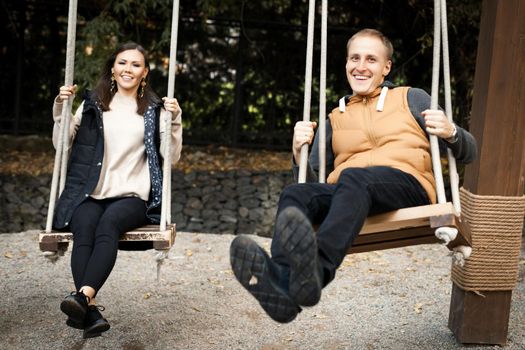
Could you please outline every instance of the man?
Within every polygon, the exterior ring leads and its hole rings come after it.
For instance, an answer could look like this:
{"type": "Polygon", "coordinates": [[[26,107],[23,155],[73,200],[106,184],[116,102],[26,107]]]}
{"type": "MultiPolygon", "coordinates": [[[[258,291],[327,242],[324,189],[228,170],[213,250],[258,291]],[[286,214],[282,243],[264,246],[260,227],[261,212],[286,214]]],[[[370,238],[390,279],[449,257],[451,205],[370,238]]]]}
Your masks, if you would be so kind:
{"type": "MultiPolygon", "coordinates": [[[[332,280],[347,251],[360,231],[368,215],[409,207],[424,205],[436,202],[435,182],[432,172],[428,134],[439,136],[441,147],[451,149],[458,162],[469,163],[477,156],[476,143],[471,134],[450,122],[441,110],[429,110],[430,97],[424,90],[405,87],[397,87],[385,80],[391,69],[393,48],[391,42],[379,31],[365,28],[350,38],[347,45],[346,75],[354,95],[341,99],[339,108],[332,110],[327,124],[326,159],[328,178],[326,184],[315,183],[318,167],[317,134],[309,161],[307,183],[287,186],[280,196],[270,258],[266,252],[247,236],[237,236],[231,244],[230,253],[232,268],[238,280],[259,302],[268,315],[278,322],[291,322],[303,306],[312,306],[318,303],[322,289],[332,280]],[[311,224],[319,225],[315,235],[311,224]]],[[[298,122],[294,129],[293,144],[294,174],[297,174],[301,145],[312,142],[316,122],[298,122]]]]}

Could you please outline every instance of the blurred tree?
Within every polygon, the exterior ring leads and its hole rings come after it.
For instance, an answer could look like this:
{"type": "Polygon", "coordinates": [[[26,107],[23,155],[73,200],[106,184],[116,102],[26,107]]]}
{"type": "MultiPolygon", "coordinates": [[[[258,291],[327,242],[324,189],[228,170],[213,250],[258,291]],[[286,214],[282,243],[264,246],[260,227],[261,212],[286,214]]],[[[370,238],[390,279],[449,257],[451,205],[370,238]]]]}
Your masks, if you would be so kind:
{"type": "MultiPolygon", "coordinates": [[[[291,142],[291,129],[296,120],[302,117],[308,0],[265,0],[261,1],[233,0],[181,0],[177,61],[176,94],[184,109],[185,142],[288,149],[291,142]]],[[[0,40],[0,62],[4,68],[0,74],[2,101],[0,105],[0,132],[49,134],[52,125],[49,113],[52,101],[63,78],[67,21],[67,2],[56,0],[1,1],[0,18],[5,33],[0,40]]],[[[339,97],[350,92],[344,71],[346,40],[358,30],[367,27],[378,28],[391,38],[395,47],[394,66],[389,79],[397,83],[421,87],[430,91],[433,21],[433,0],[371,0],[367,2],[354,1],[329,2],[327,111],[336,106],[339,97]]],[[[82,89],[92,87],[98,77],[101,64],[118,43],[125,41],[138,41],[149,51],[152,65],[151,83],[160,96],[166,93],[172,0],[79,0],[75,80],[82,89]]],[[[454,112],[460,124],[468,127],[475,63],[481,0],[448,0],[448,12],[454,112]]],[[[319,75],[319,13],[317,22],[314,60],[314,77],[319,75]]],[[[312,120],[317,118],[318,88],[314,85],[312,93],[312,120]]]]}

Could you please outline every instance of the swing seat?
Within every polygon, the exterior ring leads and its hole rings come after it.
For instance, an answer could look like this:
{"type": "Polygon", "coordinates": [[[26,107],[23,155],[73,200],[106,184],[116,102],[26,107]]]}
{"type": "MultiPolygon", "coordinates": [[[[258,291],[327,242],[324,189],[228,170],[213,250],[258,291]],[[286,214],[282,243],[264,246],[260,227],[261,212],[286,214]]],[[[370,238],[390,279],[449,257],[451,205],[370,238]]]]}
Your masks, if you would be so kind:
{"type": "MultiPolygon", "coordinates": [[[[146,250],[151,249],[168,251],[171,248],[175,240],[176,234],[176,224],[171,224],[166,226],[166,230],[161,231],[159,225],[147,225],[125,233],[119,238],[119,249],[124,250],[146,250]]],[[[49,233],[41,231],[39,235],[39,246],[41,251],[62,252],[66,251],[70,242],[73,240],[73,234],[69,232],[53,231],[49,233]]]]}
{"type": "Polygon", "coordinates": [[[450,250],[459,245],[471,246],[470,234],[470,230],[465,220],[461,220],[460,216],[456,212],[452,203],[448,203],[428,205],[401,209],[394,211],[372,216],[367,219],[360,233],[347,253],[348,254],[423,244],[436,243],[440,242],[435,235],[435,228],[446,226],[458,229],[458,237],[447,245],[450,250]]]}

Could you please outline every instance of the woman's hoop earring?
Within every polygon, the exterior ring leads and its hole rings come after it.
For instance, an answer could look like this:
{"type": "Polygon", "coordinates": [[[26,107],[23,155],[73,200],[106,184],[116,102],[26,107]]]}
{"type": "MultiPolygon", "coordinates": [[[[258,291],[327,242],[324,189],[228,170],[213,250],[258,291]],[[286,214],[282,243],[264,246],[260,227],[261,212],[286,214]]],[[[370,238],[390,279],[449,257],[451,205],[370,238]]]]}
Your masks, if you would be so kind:
{"type": "Polygon", "coordinates": [[[111,76],[111,81],[110,90],[112,93],[116,93],[117,89],[115,81],[115,77],[113,72],[111,76]]]}
{"type": "Polygon", "coordinates": [[[147,84],[144,77],[143,79],[142,77],[142,80],[140,84],[139,93],[139,98],[142,98],[143,97],[145,92],[145,88],[147,84]]]}

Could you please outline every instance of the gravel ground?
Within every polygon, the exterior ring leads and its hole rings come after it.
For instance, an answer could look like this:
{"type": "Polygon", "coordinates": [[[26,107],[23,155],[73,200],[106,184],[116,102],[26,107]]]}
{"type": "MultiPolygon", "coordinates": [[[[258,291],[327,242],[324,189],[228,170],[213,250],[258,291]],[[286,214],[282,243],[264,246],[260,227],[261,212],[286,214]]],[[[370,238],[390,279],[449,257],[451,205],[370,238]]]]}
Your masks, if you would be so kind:
{"type": "MultiPolygon", "coordinates": [[[[65,326],[65,316],[59,311],[59,302],[74,288],[69,268],[69,252],[53,265],[44,258],[38,248],[36,230],[21,233],[0,234],[0,294],[3,302],[0,314],[0,349],[266,349],[486,349],[499,347],[463,346],[457,343],[447,326],[451,287],[450,262],[446,248],[438,245],[428,245],[352,255],[345,260],[335,281],[323,290],[323,297],[318,306],[304,310],[291,324],[277,324],[267,317],[252,297],[236,281],[229,267],[228,249],[233,236],[185,233],[179,232],[175,244],[161,270],[160,281],[156,280],[156,265],[153,251],[141,252],[121,251],[112,274],[99,294],[98,303],[107,306],[104,313],[112,328],[101,337],[83,340],[80,331],[65,326]]],[[[507,349],[525,349],[525,288],[523,282],[525,265],[521,263],[520,282],[513,294],[507,349]]],[[[263,246],[269,247],[269,239],[255,237],[263,246]]]]}

